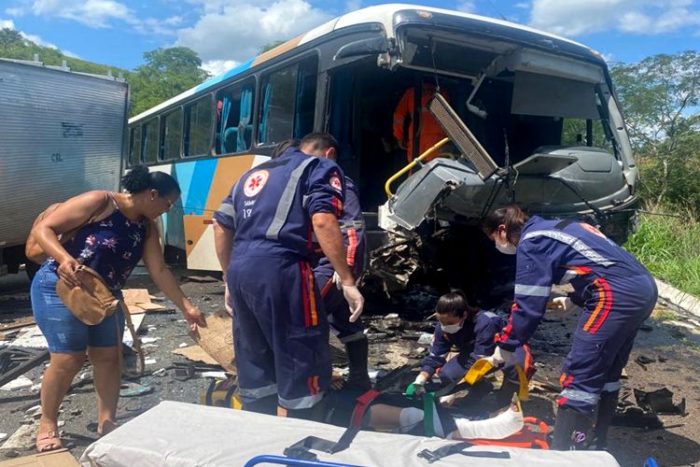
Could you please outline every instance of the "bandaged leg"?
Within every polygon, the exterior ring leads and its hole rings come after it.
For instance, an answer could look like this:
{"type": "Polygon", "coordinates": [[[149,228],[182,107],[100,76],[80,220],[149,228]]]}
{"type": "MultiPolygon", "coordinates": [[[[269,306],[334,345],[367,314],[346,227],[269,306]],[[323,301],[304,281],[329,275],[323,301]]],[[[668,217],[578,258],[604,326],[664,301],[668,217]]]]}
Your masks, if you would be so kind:
{"type": "Polygon", "coordinates": [[[514,434],[523,429],[524,423],[524,418],[522,413],[517,406],[512,406],[504,412],[492,418],[484,420],[474,421],[464,418],[455,418],[454,420],[458,433],[453,433],[451,437],[454,438],[458,437],[468,439],[501,439],[506,438],[514,434]]]}

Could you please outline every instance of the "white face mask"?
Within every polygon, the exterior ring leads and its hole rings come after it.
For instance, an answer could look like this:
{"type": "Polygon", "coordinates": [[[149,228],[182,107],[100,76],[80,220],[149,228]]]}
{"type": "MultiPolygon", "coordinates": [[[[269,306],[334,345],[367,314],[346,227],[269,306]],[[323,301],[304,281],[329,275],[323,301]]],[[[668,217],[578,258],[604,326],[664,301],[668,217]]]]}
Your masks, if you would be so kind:
{"type": "Polygon", "coordinates": [[[449,334],[453,334],[456,333],[462,329],[464,321],[462,321],[459,323],[450,325],[446,325],[440,324],[442,331],[449,334]]]}
{"type": "Polygon", "coordinates": [[[506,244],[502,244],[496,243],[495,245],[496,249],[500,252],[507,255],[515,255],[516,253],[516,246],[513,245],[508,242],[504,243],[506,244]]]}

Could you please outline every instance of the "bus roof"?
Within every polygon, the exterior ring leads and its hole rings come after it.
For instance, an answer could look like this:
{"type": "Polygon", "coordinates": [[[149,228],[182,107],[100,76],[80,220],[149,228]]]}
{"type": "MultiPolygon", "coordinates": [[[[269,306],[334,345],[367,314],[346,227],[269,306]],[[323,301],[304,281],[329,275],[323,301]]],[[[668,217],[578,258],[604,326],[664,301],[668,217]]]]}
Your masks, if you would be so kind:
{"type": "Polygon", "coordinates": [[[396,13],[402,11],[408,11],[435,13],[470,19],[470,20],[510,28],[514,32],[523,31],[579,47],[594,55],[601,56],[593,49],[571,40],[522,25],[506,21],[457,11],[410,4],[386,4],[373,6],[351,12],[329,21],[274,48],[246,61],[219,75],[215,76],[196,86],[168,100],[129,119],[129,124],[147,117],[173,104],[214,86],[299,46],[343,28],[365,24],[381,24],[388,38],[394,37],[394,29],[393,20],[396,13]]]}

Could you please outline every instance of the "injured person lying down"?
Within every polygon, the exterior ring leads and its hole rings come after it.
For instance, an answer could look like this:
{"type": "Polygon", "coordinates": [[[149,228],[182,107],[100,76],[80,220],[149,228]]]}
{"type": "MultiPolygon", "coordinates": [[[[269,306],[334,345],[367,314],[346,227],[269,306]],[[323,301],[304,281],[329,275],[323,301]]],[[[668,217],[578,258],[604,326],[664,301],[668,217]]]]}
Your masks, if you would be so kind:
{"type": "Polygon", "coordinates": [[[478,439],[497,440],[507,438],[521,431],[524,427],[524,418],[517,395],[514,394],[511,404],[500,413],[490,418],[474,420],[467,416],[457,407],[458,403],[447,408],[439,403],[426,403],[420,399],[409,398],[401,394],[379,394],[373,399],[364,399],[362,391],[351,389],[345,389],[337,391],[329,391],[321,405],[323,413],[319,421],[345,427],[354,427],[365,430],[402,433],[423,436],[435,436],[451,439],[478,439]]]}

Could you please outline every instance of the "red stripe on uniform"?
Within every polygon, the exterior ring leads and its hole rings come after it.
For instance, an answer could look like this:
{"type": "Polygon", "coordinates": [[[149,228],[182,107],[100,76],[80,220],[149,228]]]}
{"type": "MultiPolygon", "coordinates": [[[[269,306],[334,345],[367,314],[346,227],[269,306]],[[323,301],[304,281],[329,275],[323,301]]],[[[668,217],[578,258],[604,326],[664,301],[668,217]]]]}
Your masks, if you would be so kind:
{"type": "Polygon", "coordinates": [[[343,204],[339,199],[334,197],[331,201],[333,207],[335,212],[336,217],[340,217],[342,215],[343,211],[343,204]]]}
{"type": "Polygon", "coordinates": [[[306,270],[307,290],[310,307],[309,306],[311,326],[318,326],[318,315],[316,303],[315,289],[314,280],[314,276],[311,269],[307,264],[306,270]]]}
{"type": "Polygon", "coordinates": [[[608,282],[604,279],[600,278],[601,284],[605,293],[605,305],[600,317],[597,322],[593,326],[590,331],[592,333],[596,333],[603,323],[607,318],[612,307],[613,301],[613,294],[608,282]]]}
{"type": "Polygon", "coordinates": [[[348,266],[353,267],[355,263],[355,257],[358,244],[357,231],[353,228],[347,230],[348,242],[346,257],[346,261],[348,266]]]}
{"type": "Polygon", "coordinates": [[[307,288],[306,263],[300,261],[301,285],[301,293],[305,323],[305,327],[310,327],[311,323],[311,318],[309,310],[309,296],[307,288]]]}

